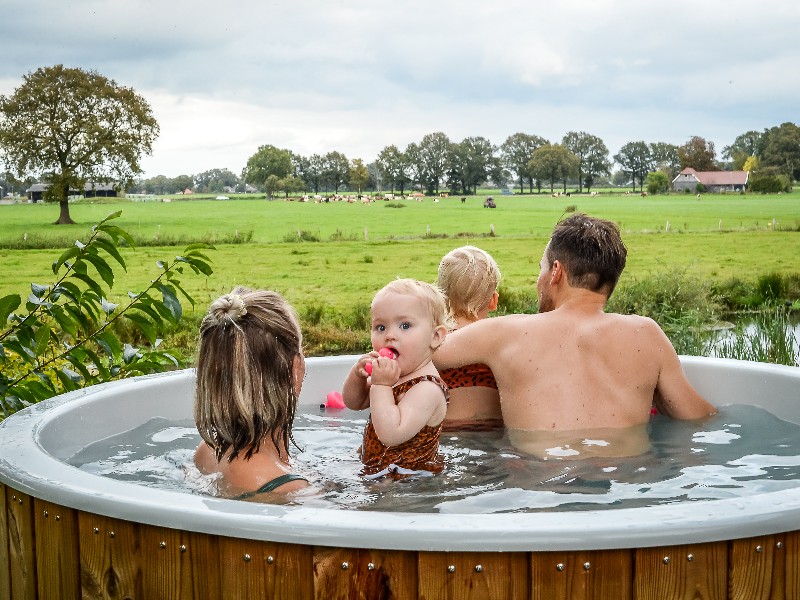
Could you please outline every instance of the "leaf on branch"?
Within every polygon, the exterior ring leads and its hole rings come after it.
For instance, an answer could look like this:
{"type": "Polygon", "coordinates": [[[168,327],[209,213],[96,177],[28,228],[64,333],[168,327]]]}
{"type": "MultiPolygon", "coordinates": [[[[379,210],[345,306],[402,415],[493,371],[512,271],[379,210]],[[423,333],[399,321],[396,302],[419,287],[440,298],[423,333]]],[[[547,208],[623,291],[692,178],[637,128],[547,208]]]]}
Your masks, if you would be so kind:
{"type": "Polygon", "coordinates": [[[44,286],[39,284],[31,283],[31,288],[33,295],[40,299],[44,295],[45,295],[49,288],[49,286],[44,286]]]}
{"type": "Polygon", "coordinates": [[[86,245],[81,242],[80,240],[76,240],[74,243],[75,246],[80,250],[84,250],[86,246],[86,245]]]}
{"type": "Polygon", "coordinates": [[[49,308],[53,306],[50,302],[43,300],[39,297],[38,297],[33,293],[31,293],[27,300],[28,303],[37,306],[43,306],[49,308]]]}
{"type": "Polygon", "coordinates": [[[105,260],[96,254],[87,253],[84,258],[94,266],[98,273],[109,288],[112,288],[114,284],[114,275],[113,271],[105,260]]]}
{"type": "Polygon", "coordinates": [[[176,295],[174,287],[162,284],[158,284],[157,287],[162,293],[163,302],[172,316],[172,320],[176,323],[182,318],[182,307],[176,295]]]}
{"type": "Polygon", "coordinates": [[[109,303],[104,296],[101,300],[101,306],[104,313],[108,315],[112,314],[119,304],[109,303]]]}
{"type": "Polygon", "coordinates": [[[93,291],[100,297],[101,297],[105,294],[99,284],[91,277],[84,273],[75,272],[70,276],[78,279],[82,281],[93,291]]]}
{"type": "Polygon", "coordinates": [[[119,252],[114,244],[107,239],[98,237],[94,242],[97,246],[106,252],[116,260],[123,268],[127,273],[127,269],[125,261],[119,252]]]}
{"type": "Polygon", "coordinates": [[[155,328],[150,321],[140,314],[132,313],[126,313],[125,317],[134,323],[142,332],[151,344],[155,343],[156,335],[155,328]]]}
{"type": "Polygon", "coordinates": [[[5,324],[11,314],[15,310],[21,305],[21,296],[14,294],[0,298],[0,323],[5,324]]]}
{"type": "Polygon", "coordinates": [[[141,358],[142,355],[140,354],[138,349],[133,347],[129,344],[125,343],[123,351],[123,359],[125,364],[129,364],[136,358],[141,358]]]}
{"type": "Polygon", "coordinates": [[[102,225],[97,227],[97,229],[106,233],[116,242],[121,238],[132,248],[135,248],[135,242],[132,236],[126,230],[114,225],[102,225]]]}
{"type": "Polygon", "coordinates": [[[95,338],[97,342],[110,358],[114,361],[120,357],[122,350],[122,345],[117,337],[110,331],[106,330],[99,334],[95,338]]]}

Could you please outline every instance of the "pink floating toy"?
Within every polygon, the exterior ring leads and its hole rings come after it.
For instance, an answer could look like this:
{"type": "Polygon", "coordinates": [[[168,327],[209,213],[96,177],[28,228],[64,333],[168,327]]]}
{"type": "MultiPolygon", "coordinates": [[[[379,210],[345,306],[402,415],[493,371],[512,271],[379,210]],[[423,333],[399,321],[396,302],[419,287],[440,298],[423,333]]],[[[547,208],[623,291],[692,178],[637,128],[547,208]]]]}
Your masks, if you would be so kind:
{"type": "Polygon", "coordinates": [[[333,391],[327,394],[326,399],[325,407],[328,409],[343,409],[347,406],[344,404],[342,394],[336,391],[333,391]]]}
{"type": "MultiPolygon", "coordinates": [[[[380,356],[394,360],[396,359],[396,353],[389,348],[384,347],[379,350],[378,353],[380,356]]],[[[371,376],[372,372],[372,364],[373,363],[369,362],[365,364],[364,368],[368,376],[371,376]]]]}

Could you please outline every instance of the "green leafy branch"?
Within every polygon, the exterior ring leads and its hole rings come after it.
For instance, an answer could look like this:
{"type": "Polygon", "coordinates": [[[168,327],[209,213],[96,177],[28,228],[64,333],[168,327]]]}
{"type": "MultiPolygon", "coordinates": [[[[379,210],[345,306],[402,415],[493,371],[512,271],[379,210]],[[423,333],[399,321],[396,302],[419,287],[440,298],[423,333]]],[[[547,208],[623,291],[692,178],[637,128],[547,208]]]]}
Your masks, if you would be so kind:
{"type": "Polygon", "coordinates": [[[22,314],[15,313],[22,303],[20,295],[11,295],[0,298],[0,323],[11,325],[0,333],[0,412],[6,415],[28,405],[57,394],[97,383],[181,366],[179,361],[168,352],[159,349],[162,340],[157,336],[167,327],[179,323],[183,313],[179,294],[194,307],[194,300],[183,287],[179,278],[187,266],[194,274],[209,276],[213,271],[205,251],[214,248],[208,244],[192,244],[170,262],[156,261],[160,272],[142,292],[128,292],[128,301],[123,308],[109,301],[104,290],[113,288],[115,277],[112,259],[127,272],[125,260],[119,251],[121,241],[135,249],[132,237],[123,229],[109,222],[121,216],[119,211],[109,215],[93,227],[91,236],[85,243],[77,241],[53,263],[52,269],[57,278],[51,286],[33,283],[22,314]],[[150,349],[139,349],[119,339],[112,325],[122,318],[128,319],[150,343],[150,349]]]}

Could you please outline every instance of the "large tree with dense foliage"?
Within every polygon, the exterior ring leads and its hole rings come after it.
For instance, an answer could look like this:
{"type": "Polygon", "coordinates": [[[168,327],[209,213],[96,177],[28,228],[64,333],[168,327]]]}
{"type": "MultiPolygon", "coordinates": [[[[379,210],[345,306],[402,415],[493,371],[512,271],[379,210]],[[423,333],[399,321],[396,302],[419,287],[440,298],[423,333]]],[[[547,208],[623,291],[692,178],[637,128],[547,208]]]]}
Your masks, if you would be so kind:
{"type": "Polygon", "coordinates": [[[355,189],[360,196],[363,189],[368,185],[370,178],[369,170],[361,158],[351,160],[347,181],[348,181],[350,189],[355,189]]]}
{"type": "Polygon", "coordinates": [[[636,180],[638,179],[643,190],[644,181],[646,176],[651,170],[653,162],[651,150],[647,143],[643,141],[638,141],[634,142],[629,142],[622,146],[619,152],[614,155],[614,159],[620,166],[622,171],[631,175],[633,190],[636,191],[636,180]]]}
{"type": "Polygon", "coordinates": [[[534,178],[529,168],[529,163],[535,150],[545,145],[549,144],[549,141],[539,136],[519,132],[511,135],[504,141],[500,148],[502,161],[505,167],[516,174],[520,187],[520,193],[524,193],[524,183],[528,181],[529,191],[533,192],[533,184],[534,178]]]}
{"type": "Polygon", "coordinates": [[[497,149],[488,139],[481,137],[469,137],[457,144],[452,144],[448,156],[448,162],[447,173],[451,191],[456,194],[460,188],[462,194],[477,194],[477,186],[490,179],[497,180],[501,179],[502,169],[499,157],[496,156],[497,149]]]}
{"type": "Polygon", "coordinates": [[[390,184],[391,193],[394,193],[396,186],[399,190],[401,195],[404,193],[405,185],[412,180],[411,171],[411,166],[408,155],[404,152],[400,151],[396,145],[391,145],[382,149],[378,155],[377,164],[379,170],[386,183],[390,184]]]}
{"type": "Polygon", "coordinates": [[[649,145],[651,154],[652,166],[657,169],[665,173],[671,183],[681,170],[680,163],[680,159],[678,155],[678,146],[669,143],[661,142],[656,142],[649,145]]]}
{"type": "Polygon", "coordinates": [[[289,150],[284,149],[280,149],[272,145],[261,145],[254,154],[250,156],[242,173],[242,178],[244,182],[256,186],[264,186],[269,176],[273,175],[279,179],[283,178],[293,173],[292,154],[289,150]]]}
{"type": "Polygon", "coordinates": [[[562,181],[566,192],[566,182],[568,178],[577,175],[579,159],[567,148],[560,144],[549,144],[535,150],[528,166],[536,179],[550,182],[550,191],[553,192],[555,181],[562,181]]]}
{"type": "Polygon", "coordinates": [[[731,161],[733,170],[745,170],[744,165],[748,158],[758,156],[759,145],[763,134],[757,131],[751,130],[737,136],[732,144],[724,147],[722,151],[722,157],[731,161]]]}
{"type": "Polygon", "coordinates": [[[72,190],[83,191],[85,183],[113,183],[122,189],[132,184],[136,175],[141,173],[140,159],[143,154],[151,154],[153,144],[159,133],[159,126],[147,101],[132,89],[119,85],[96,72],[56,65],[40,68],[24,76],[22,85],[9,96],[0,96],[0,145],[9,168],[19,176],[30,174],[42,176],[50,185],[46,199],[60,202],[60,214],[56,224],[73,223],[69,211],[68,198],[72,190]]]}
{"type": "Polygon", "coordinates": [[[442,132],[436,132],[424,136],[418,145],[414,146],[415,151],[411,157],[416,162],[415,166],[420,183],[428,193],[438,193],[440,184],[447,170],[447,162],[451,143],[448,137],[442,132]]]}
{"type": "Polygon", "coordinates": [[[678,155],[681,165],[681,170],[687,168],[691,168],[697,171],[711,171],[718,170],[715,160],[716,155],[714,143],[699,136],[693,136],[684,144],[678,148],[678,155]]]}
{"type": "Polygon", "coordinates": [[[339,188],[343,186],[348,181],[350,170],[350,163],[346,156],[342,153],[337,151],[333,151],[326,154],[323,158],[323,166],[322,173],[325,184],[333,188],[334,193],[338,193],[339,188]]]}
{"type": "Polygon", "coordinates": [[[193,178],[194,190],[202,193],[218,193],[222,192],[227,188],[235,189],[239,182],[239,177],[228,169],[220,168],[215,168],[196,174],[193,178]]]}
{"type": "Polygon", "coordinates": [[[762,167],[774,167],[794,181],[800,178],[800,127],[791,122],[787,122],[775,127],[765,130],[762,140],[763,146],[760,156],[762,167]]]}
{"type": "Polygon", "coordinates": [[[567,132],[561,143],[578,158],[579,192],[583,192],[584,180],[589,191],[597,175],[609,175],[611,167],[608,150],[601,138],[582,131],[580,132],[567,132]]]}

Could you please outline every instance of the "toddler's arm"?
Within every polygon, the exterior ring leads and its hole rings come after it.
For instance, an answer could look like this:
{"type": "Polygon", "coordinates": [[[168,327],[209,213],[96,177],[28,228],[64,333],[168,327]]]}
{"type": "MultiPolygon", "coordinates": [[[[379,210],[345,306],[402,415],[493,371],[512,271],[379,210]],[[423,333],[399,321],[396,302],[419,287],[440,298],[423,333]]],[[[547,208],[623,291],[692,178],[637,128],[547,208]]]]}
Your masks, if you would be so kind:
{"type": "Polygon", "coordinates": [[[370,399],[369,395],[370,385],[366,371],[364,367],[369,362],[378,357],[378,353],[373,351],[360,357],[351,369],[348,374],[343,385],[342,394],[345,405],[352,410],[362,410],[370,406],[370,399]]]}

